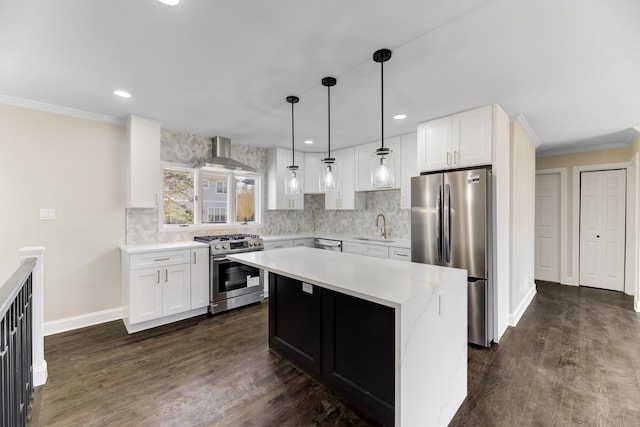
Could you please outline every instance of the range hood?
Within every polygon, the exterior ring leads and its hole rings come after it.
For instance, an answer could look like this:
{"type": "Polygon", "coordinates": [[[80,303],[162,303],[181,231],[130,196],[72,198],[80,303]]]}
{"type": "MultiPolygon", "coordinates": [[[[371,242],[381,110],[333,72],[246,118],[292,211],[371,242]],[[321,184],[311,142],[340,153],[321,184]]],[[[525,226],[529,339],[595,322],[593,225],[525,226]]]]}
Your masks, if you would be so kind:
{"type": "Polygon", "coordinates": [[[251,167],[230,158],[231,140],[228,138],[217,136],[211,139],[212,143],[212,157],[198,162],[194,167],[197,168],[202,168],[234,170],[249,172],[256,172],[255,168],[251,167]]]}

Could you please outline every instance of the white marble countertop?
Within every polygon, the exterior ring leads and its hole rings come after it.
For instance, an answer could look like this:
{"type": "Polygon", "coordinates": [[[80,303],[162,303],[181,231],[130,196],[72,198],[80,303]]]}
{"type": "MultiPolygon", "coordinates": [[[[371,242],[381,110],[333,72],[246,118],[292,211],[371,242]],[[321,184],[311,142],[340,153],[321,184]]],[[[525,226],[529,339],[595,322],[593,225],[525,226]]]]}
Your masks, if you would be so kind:
{"type": "Polygon", "coordinates": [[[448,281],[460,279],[466,281],[466,271],[418,263],[382,259],[352,254],[302,247],[280,249],[276,251],[259,251],[228,255],[228,258],[322,287],[395,308],[418,297],[441,293],[439,287],[448,281]]]}
{"type": "Polygon", "coordinates": [[[183,241],[179,242],[175,242],[151,244],[123,245],[119,248],[125,252],[133,254],[134,253],[153,252],[166,250],[181,249],[203,248],[207,248],[210,246],[205,243],[194,241],[183,241]]]}
{"type": "Polygon", "coordinates": [[[402,239],[396,239],[392,238],[384,240],[371,236],[344,235],[321,233],[298,233],[300,234],[281,235],[265,236],[261,236],[265,242],[274,241],[291,240],[307,238],[320,238],[332,240],[339,240],[345,242],[349,242],[367,244],[391,247],[410,248],[411,244],[410,240],[402,239]],[[362,238],[373,239],[371,240],[363,240],[362,238]]]}

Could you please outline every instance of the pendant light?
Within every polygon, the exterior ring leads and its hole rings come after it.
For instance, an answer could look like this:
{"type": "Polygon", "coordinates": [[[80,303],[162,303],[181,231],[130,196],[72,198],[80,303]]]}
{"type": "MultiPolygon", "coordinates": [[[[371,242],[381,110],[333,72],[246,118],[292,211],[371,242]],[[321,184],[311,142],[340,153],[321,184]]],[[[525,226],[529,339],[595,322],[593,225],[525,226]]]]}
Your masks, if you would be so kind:
{"type": "Polygon", "coordinates": [[[386,49],[381,49],[373,53],[373,60],[381,65],[381,146],[373,153],[371,161],[371,182],[373,188],[391,188],[395,186],[395,176],[393,151],[384,146],[384,103],[383,64],[391,58],[392,54],[390,50],[386,49]]]}
{"type": "Polygon", "coordinates": [[[292,140],[292,164],[289,166],[287,166],[288,175],[285,181],[285,193],[289,195],[297,194],[301,194],[301,189],[300,180],[297,175],[299,168],[295,163],[294,133],[294,104],[299,102],[299,98],[296,96],[288,96],[285,100],[291,104],[291,118],[292,140]]]}
{"type": "Polygon", "coordinates": [[[331,149],[330,140],[331,136],[330,117],[330,88],[336,84],[336,79],[333,77],[326,77],[321,80],[323,86],[327,86],[328,102],[328,150],[327,157],[322,159],[322,163],[325,165],[323,173],[321,177],[320,187],[323,192],[329,192],[336,191],[335,159],[335,158],[331,156],[331,149]]]}

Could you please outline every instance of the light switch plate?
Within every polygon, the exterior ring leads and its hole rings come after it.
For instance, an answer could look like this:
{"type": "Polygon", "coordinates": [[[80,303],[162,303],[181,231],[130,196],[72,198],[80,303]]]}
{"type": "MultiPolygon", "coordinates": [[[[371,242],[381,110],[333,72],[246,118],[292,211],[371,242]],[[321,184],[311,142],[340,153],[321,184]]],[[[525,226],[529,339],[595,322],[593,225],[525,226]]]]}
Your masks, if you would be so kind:
{"type": "Polygon", "coordinates": [[[56,218],[56,209],[54,208],[40,208],[40,220],[55,220],[56,218]]]}

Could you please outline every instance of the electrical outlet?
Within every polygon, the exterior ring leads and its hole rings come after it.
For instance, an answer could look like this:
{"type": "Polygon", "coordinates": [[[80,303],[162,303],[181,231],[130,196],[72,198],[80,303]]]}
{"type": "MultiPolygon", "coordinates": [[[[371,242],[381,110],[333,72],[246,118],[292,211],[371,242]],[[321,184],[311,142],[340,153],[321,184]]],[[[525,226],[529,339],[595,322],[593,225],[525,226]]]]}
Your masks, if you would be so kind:
{"type": "Polygon", "coordinates": [[[40,208],[40,220],[55,220],[56,218],[56,209],[54,208],[40,208]]]}

